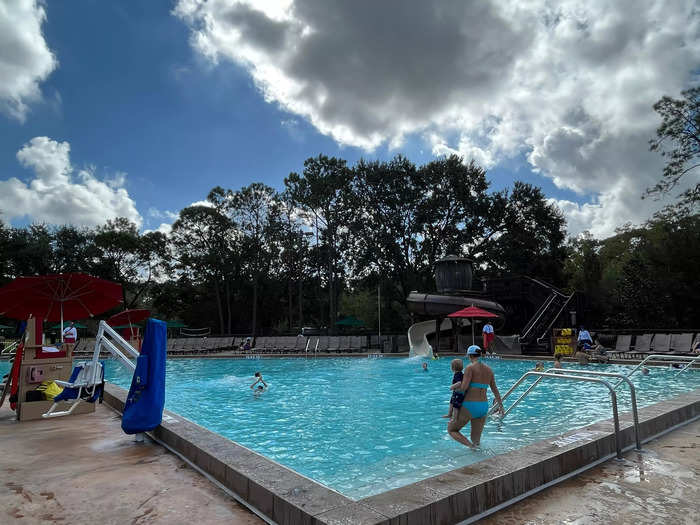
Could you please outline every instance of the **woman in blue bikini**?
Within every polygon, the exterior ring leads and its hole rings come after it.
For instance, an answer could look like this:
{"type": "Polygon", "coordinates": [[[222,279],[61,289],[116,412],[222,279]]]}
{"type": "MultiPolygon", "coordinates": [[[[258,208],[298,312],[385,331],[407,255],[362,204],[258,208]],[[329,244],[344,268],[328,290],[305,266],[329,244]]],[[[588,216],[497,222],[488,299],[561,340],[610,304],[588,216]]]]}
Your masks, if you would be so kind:
{"type": "Polygon", "coordinates": [[[501,397],[495,382],[494,374],[490,367],[479,361],[480,349],[477,345],[471,345],[467,351],[467,356],[472,363],[464,370],[464,375],[461,385],[453,385],[450,389],[465,391],[465,397],[461,409],[453,411],[453,418],[449,421],[447,429],[450,436],[460,443],[471,448],[478,447],[486,419],[486,415],[489,409],[486,393],[487,388],[491,389],[495,397],[494,403],[502,408],[501,397]],[[471,422],[471,441],[464,436],[460,431],[466,424],[471,422]]]}

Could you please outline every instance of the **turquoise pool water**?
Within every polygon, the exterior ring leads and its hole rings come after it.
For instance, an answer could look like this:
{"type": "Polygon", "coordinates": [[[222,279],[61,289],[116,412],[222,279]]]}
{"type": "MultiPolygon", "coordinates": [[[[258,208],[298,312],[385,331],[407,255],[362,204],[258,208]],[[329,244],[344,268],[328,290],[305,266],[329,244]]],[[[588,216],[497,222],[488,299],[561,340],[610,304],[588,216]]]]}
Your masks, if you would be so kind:
{"type": "MultiPolygon", "coordinates": [[[[539,387],[502,422],[487,422],[480,451],[471,451],[451,440],[445,432],[446,420],[440,417],[447,412],[451,377],[449,358],[429,362],[428,373],[420,369],[422,361],[402,358],[338,358],[308,359],[290,358],[253,360],[219,359],[183,359],[168,361],[166,406],[170,410],[258,452],[352,498],[360,498],[439,474],[611,416],[609,397],[606,389],[592,384],[549,381],[539,387]],[[249,388],[254,372],[260,370],[271,388],[257,398],[249,388]]],[[[639,405],[644,406],[700,387],[700,371],[686,372],[674,380],[675,371],[653,367],[650,376],[634,375],[639,405]]],[[[534,361],[485,360],[494,370],[502,394],[526,371],[533,368],[534,361]]],[[[129,388],[131,373],[116,362],[108,361],[106,378],[125,388],[129,388]]],[[[630,367],[612,365],[589,365],[589,369],[628,372],[630,367]]],[[[619,389],[621,411],[629,410],[629,397],[625,387],[619,389]]]]}

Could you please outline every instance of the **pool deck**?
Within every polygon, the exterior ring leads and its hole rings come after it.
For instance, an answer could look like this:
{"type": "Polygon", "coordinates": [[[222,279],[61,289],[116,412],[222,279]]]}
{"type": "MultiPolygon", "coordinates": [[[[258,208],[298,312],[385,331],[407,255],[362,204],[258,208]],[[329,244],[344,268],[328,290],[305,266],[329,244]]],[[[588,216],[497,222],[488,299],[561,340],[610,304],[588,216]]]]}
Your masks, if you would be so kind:
{"type": "MultiPolygon", "coordinates": [[[[229,495],[160,446],[149,441],[140,445],[121,432],[118,415],[105,405],[98,406],[96,413],[57,419],[17,423],[8,408],[0,409],[0,465],[5,490],[0,493],[0,523],[104,523],[109,524],[178,523],[262,523],[259,518],[233,500],[229,495]]],[[[628,452],[622,462],[611,460],[479,521],[488,525],[524,523],[528,524],[695,523],[700,493],[700,419],[644,445],[643,453],[628,452]]],[[[327,503],[332,510],[325,513],[328,519],[306,520],[281,507],[280,516],[290,515],[284,523],[414,523],[404,515],[391,518],[371,512],[369,506],[387,498],[384,494],[352,504],[352,515],[337,510],[344,507],[329,497],[319,497],[309,480],[292,480],[289,486],[279,473],[284,467],[250,462],[240,452],[232,453],[229,448],[229,462],[246,461],[248,495],[258,497],[268,484],[290,503],[303,502],[312,515],[327,503]],[[367,520],[359,520],[358,507],[367,520]]],[[[424,496],[402,494],[407,490],[397,489],[392,505],[411,506],[411,500],[424,496]]],[[[185,431],[179,441],[195,436],[185,420],[176,424],[167,412],[169,421],[164,427],[179,427],[185,431]]],[[[195,454],[196,462],[215,461],[198,450],[195,454]]],[[[223,452],[210,437],[205,447],[223,452]]],[[[450,523],[434,515],[430,522],[450,523]]],[[[439,477],[442,484],[450,480],[448,475],[439,477]]]]}
{"type": "Polygon", "coordinates": [[[139,445],[121,431],[119,415],[105,405],[98,405],[95,413],[54,419],[17,423],[13,413],[5,405],[0,411],[0,470],[3,479],[0,494],[0,523],[35,524],[93,523],[110,524],[260,524],[264,522],[162,447],[147,440],[139,445]]]}
{"type": "MultiPolygon", "coordinates": [[[[0,522],[24,524],[43,523],[155,523],[258,524],[262,521],[160,446],[149,443],[134,445],[131,438],[121,433],[116,414],[103,405],[93,414],[55,420],[17,423],[7,408],[0,409],[0,441],[3,453],[2,470],[5,490],[0,491],[0,522]]],[[[483,525],[536,524],[598,524],[695,523],[700,499],[700,421],[695,421],[647,444],[643,453],[628,452],[623,462],[610,461],[479,521],[483,525]]]]}
{"type": "Polygon", "coordinates": [[[644,445],[642,453],[632,452],[625,454],[624,461],[611,460],[582,474],[513,505],[478,522],[483,525],[538,524],[572,524],[600,525],[613,523],[626,524],[644,524],[661,523],[690,525],[698,523],[697,514],[700,508],[700,419],[644,445]]]}

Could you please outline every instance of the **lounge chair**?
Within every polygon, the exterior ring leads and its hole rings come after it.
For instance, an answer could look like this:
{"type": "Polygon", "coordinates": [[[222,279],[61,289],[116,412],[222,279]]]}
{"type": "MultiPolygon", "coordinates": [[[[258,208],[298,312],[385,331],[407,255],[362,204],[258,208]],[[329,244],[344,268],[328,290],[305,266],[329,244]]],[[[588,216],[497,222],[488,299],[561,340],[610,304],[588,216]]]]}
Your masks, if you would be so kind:
{"type": "Polygon", "coordinates": [[[651,353],[651,345],[654,338],[654,334],[644,334],[636,336],[634,348],[630,353],[635,357],[643,357],[651,353]]]}
{"type": "Polygon", "coordinates": [[[653,341],[653,348],[652,346],[653,353],[657,353],[661,354],[670,352],[671,334],[655,334],[653,341]]]}
{"type": "Polygon", "coordinates": [[[691,352],[693,337],[693,333],[686,333],[682,334],[673,334],[671,337],[670,346],[671,350],[675,353],[687,353],[691,352]]]}
{"type": "MultiPolygon", "coordinates": [[[[306,350],[306,346],[309,338],[305,336],[298,336],[296,337],[295,338],[295,342],[294,349],[296,353],[300,353],[305,351],[306,350]]],[[[314,350],[311,347],[310,350],[314,350]]]]}
{"type": "Polygon", "coordinates": [[[397,336],[397,346],[398,352],[409,352],[409,347],[408,336],[406,335],[401,335],[397,336]]]}
{"type": "Polygon", "coordinates": [[[349,351],[350,349],[350,337],[348,336],[339,336],[338,339],[339,340],[338,347],[339,352],[344,353],[349,351]]]}
{"type": "Polygon", "coordinates": [[[340,347],[340,338],[337,336],[329,336],[328,339],[328,347],[327,351],[330,352],[328,353],[333,352],[337,353],[339,351],[340,347]]]}
{"type": "Polygon", "coordinates": [[[363,344],[363,337],[361,336],[351,336],[350,341],[350,348],[352,352],[359,352],[362,350],[363,344]]]}
{"type": "Polygon", "coordinates": [[[615,345],[614,349],[608,351],[607,354],[610,357],[622,357],[630,352],[631,343],[632,335],[618,335],[616,339],[615,345]]]}

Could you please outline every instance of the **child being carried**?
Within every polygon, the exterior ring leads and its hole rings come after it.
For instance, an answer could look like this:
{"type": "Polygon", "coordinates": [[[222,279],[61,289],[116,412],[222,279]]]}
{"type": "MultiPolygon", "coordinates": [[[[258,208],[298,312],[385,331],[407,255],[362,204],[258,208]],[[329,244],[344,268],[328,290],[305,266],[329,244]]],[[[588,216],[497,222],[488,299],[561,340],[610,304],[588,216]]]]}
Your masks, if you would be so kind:
{"type": "MultiPolygon", "coordinates": [[[[449,410],[447,415],[443,416],[445,418],[451,418],[453,414],[453,409],[459,410],[464,400],[465,395],[465,391],[457,390],[453,390],[449,405],[449,410]]],[[[462,359],[452,359],[451,365],[451,369],[454,373],[451,385],[452,387],[456,384],[462,384],[464,364],[462,359]]]]}

